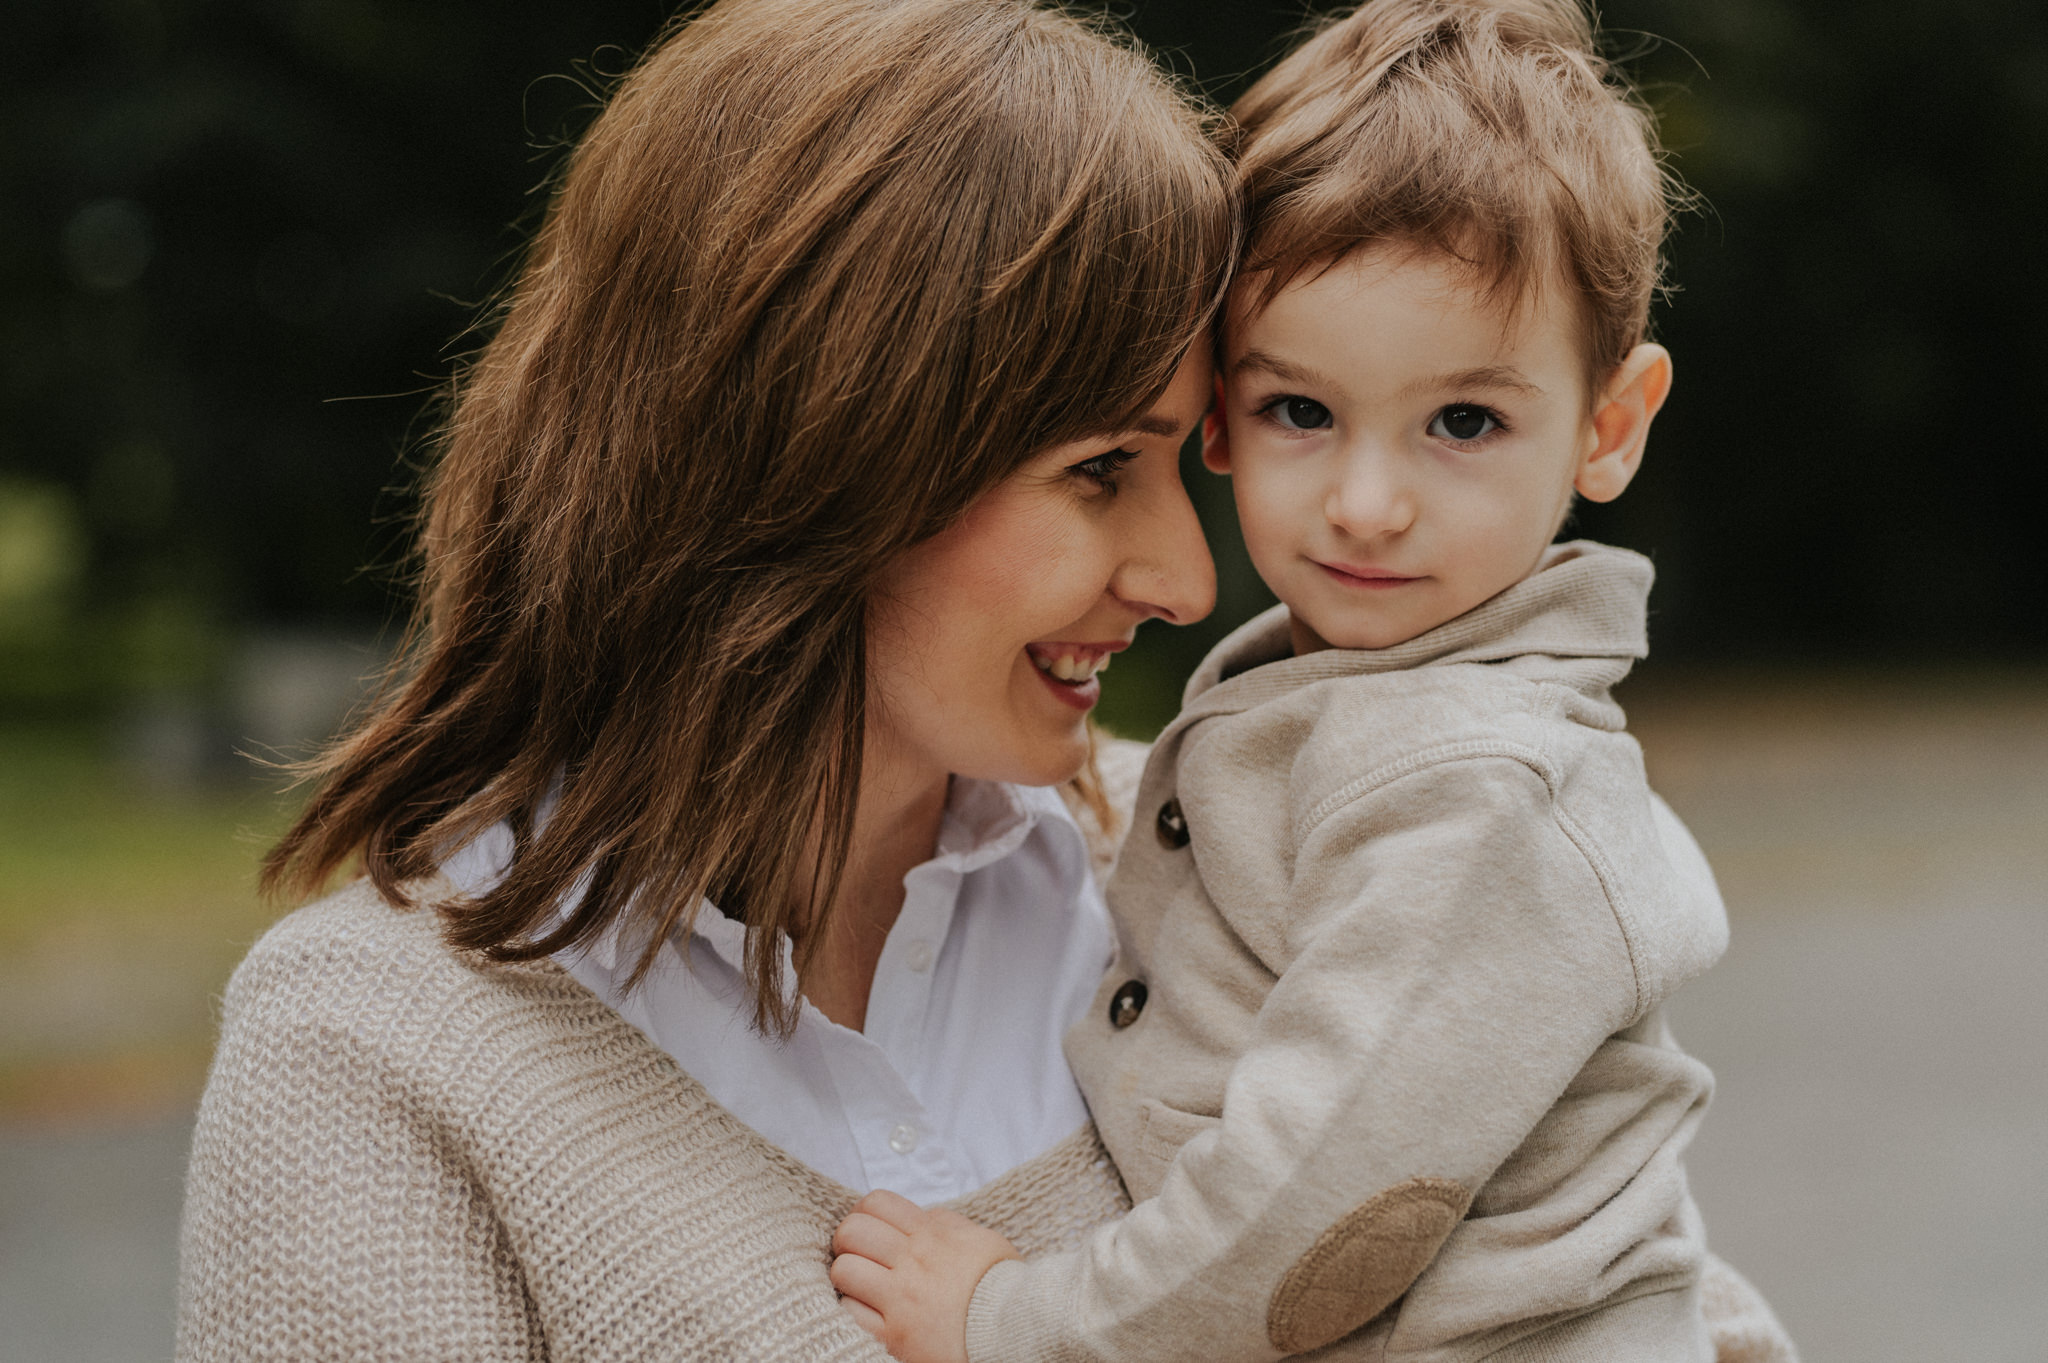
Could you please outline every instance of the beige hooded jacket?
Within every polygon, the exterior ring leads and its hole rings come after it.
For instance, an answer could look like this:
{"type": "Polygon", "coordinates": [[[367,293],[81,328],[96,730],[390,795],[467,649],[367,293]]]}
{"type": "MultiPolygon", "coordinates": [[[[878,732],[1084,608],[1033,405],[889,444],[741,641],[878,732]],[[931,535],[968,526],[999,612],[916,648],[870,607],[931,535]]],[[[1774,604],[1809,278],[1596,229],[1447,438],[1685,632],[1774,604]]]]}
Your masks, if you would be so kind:
{"type": "Polygon", "coordinates": [[[973,1363],[1019,1360],[1266,1359],[1324,1347],[1343,1359],[1579,1359],[1642,1363],[1713,1358],[1698,1299],[1704,1245],[1680,1158],[1712,1090],[1709,1071],[1672,1044],[1659,1005],[1723,953],[1727,922],[1709,868],[1680,823],[1654,795],[1610,689],[1644,653],[1649,561],[1624,551],[1578,542],[1552,548],[1532,576],[1466,615],[1396,648],[1292,655],[1284,606],[1255,619],[1219,645],[1189,683],[1184,710],[1154,747],[1109,898],[1121,938],[1118,964],[1066,1045],[1098,1125],[1139,1207],[1071,1253],[992,1269],[975,1295],[968,1336],[973,1363]]]}

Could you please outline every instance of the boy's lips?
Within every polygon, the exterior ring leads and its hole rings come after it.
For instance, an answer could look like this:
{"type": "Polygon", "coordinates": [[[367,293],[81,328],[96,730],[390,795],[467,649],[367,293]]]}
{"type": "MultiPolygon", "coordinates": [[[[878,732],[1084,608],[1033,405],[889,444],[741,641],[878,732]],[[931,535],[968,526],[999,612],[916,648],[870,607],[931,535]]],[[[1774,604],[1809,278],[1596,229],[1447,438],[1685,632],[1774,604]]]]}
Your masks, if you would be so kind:
{"type": "Polygon", "coordinates": [[[1311,560],[1329,576],[1344,585],[1374,589],[1394,588],[1423,580],[1423,576],[1403,574],[1373,565],[1345,564],[1311,560]]]}

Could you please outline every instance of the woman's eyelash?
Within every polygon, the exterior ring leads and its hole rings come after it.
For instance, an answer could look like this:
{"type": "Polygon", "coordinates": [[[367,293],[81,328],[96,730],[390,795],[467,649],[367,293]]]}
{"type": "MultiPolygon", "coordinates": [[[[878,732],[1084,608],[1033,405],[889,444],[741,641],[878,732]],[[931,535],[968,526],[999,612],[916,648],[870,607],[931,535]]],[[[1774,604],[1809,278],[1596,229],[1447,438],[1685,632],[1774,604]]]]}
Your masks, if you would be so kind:
{"type": "Polygon", "coordinates": [[[1102,453],[1069,466],[1070,471],[1105,485],[1114,486],[1116,475],[1140,455],[1140,451],[1119,448],[1102,453]]]}

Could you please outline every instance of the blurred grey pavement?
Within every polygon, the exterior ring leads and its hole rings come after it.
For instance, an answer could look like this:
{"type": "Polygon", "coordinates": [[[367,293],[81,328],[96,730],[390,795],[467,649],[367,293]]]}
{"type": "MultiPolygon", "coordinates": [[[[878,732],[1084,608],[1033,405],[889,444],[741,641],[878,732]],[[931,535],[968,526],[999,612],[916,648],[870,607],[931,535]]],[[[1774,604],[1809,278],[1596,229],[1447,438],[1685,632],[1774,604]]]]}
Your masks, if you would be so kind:
{"type": "Polygon", "coordinates": [[[170,1358],[175,1304],[176,1233],[190,1118],[182,1113],[147,1122],[68,1130],[0,1131],[0,1360],[10,1363],[127,1363],[170,1358]]]}
{"type": "Polygon", "coordinates": [[[1733,677],[1693,689],[1624,696],[1655,782],[1707,848],[1731,910],[1732,944],[1725,961],[1675,999],[1671,1012],[1680,1040],[1715,1067],[1719,1090],[1689,1160],[1712,1245],[1763,1287],[1812,1363],[2040,1363],[2048,1358],[2048,676],[2019,674],[1762,683],[1733,677]]]}
{"type": "MultiPolygon", "coordinates": [[[[1713,1245],[1766,1291],[1812,1363],[2040,1363],[2048,1358],[2048,906],[2048,677],[2015,674],[1957,679],[1730,678],[1623,694],[1658,784],[1712,856],[1732,913],[1734,942],[1724,963],[1682,993],[1672,1011],[1681,1039],[1716,1068],[1720,1087],[1690,1161],[1713,1245]]],[[[178,1185],[189,1119],[174,1115],[144,1124],[64,1131],[0,1131],[0,1359],[30,1363],[114,1363],[167,1357],[170,1343],[178,1185]]]]}

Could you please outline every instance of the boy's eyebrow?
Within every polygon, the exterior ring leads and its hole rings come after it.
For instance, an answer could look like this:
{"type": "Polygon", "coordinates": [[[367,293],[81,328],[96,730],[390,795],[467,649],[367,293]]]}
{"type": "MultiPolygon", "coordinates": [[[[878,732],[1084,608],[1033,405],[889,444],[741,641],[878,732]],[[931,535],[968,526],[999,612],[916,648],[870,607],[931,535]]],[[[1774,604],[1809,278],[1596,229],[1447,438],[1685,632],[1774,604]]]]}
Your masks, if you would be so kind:
{"type": "Polygon", "coordinates": [[[1481,366],[1423,379],[1407,386],[1408,393],[1475,388],[1512,391],[1531,397],[1541,396],[1544,390],[1510,365],[1481,366]]]}
{"type": "Polygon", "coordinates": [[[1311,386],[1328,384],[1328,379],[1312,370],[1261,350],[1251,349],[1242,354],[1230,367],[1233,375],[1250,370],[1263,371],[1284,382],[1311,386]]]}
{"type": "MultiPolygon", "coordinates": [[[[1505,365],[1486,365],[1424,378],[1405,386],[1404,393],[1465,389],[1507,390],[1532,397],[1541,396],[1545,391],[1514,367],[1505,365]]],[[[1249,370],[1261,370],[1284,382],[1306,386],[1331,386],[1330,381],[1315,371],[1264,351],[1253,349],[1241,355],[1231,367],[1233,375],[1249,370]]]]}

